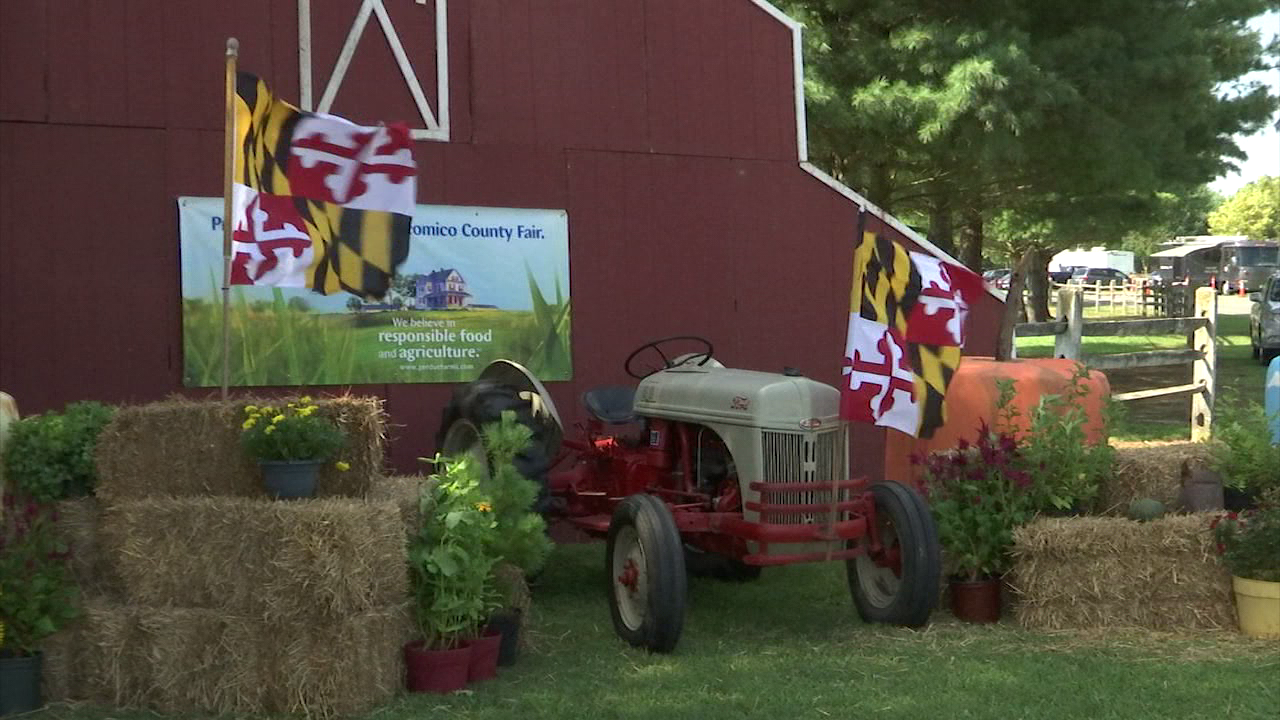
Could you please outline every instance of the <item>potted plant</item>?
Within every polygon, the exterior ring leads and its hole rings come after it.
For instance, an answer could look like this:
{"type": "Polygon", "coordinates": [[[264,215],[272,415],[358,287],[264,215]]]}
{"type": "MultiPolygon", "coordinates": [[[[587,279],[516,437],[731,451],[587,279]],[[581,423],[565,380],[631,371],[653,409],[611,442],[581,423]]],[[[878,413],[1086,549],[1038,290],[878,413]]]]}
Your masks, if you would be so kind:
{"type": "MultiPolygon", "coordinates": [[[[294,402],[289,402],[283,407],[247,405],[244,409],[245,418],[242,424],[241,441],[248,454],[259,462],[267,492],[278,499],[309,497],[314,494],[320,467],[334,457],[344,442],[344,434],[333,421],[320,414],[310,397],[305,396],[294,402]]],[[[344,470],[349,466],[339,461],[336,466],[344,470]]]]}
{"type": "Polygon", "coordinates": [[[1273,505],[1240,513],[1232,511],[1216,517],[1210,525],[1216,541],[1216,549],[1231,574],[1239,624],[1242,632],[1253,637],[1280,637],[1280,505],[1273,505]]]}
{"type": "Polygon", "coordinates": [[[975,444],[962,439],[958,448],[932,453],[923,459],[925,487],[948,563],[952,611],[958,618],[973,622],[996,622],[1000,616],[1000,594],[1003,575],[1011,568],[1010,549],[1013,543],[1012,531],[1032,516],[1031,478],[1024,468],[1017,441],[1012,435],[993,431],[983,422],[975,444]]]}
{"type": "MultiPolygon", "coordinates": [[[[496,525],[492,505],[480,490],[480,473],[466,459],[437,461],[440,469],[424,487],[421,503],[424,519],[418,534],[412,540],[409,554],[415,617],[420,637],[405,647],[408,689],[413,692],[450,692],[463,688],[472,675],[485,675],[487,668],[471,668],[472,643],[481,636],[488,616],[500,604],[493,580],[493,570],[497,560],[490,548],[496,525]]],[[[497,647],[488,653],[496,669],[497,647]]]]}
{"type": "Polygon", "coordinates": [[[115,408],[93,401],[69,403],[62,413],[52,412],[31,416],[11,424],[3,456],[4,474],[19,492],[39,502],[51,502],[67,497],[78,497],[92,494],[96,481],[94,454],[99,434],[113,416],[115,408]]]}
{"type": "Polygon", "coordinates": [[[0,523],[0,623],[5,628],[0,642],[0,715],[33,711],[41,705],[40,684],[42,658],[39,645],[45,638],[55,633],[76,616],[76,591],[66,564],[67,549],[56,533],[53,512],[31,500],[20,502],[11,493],[4,496],[5,513],[0,523]]]}
{"type": "Polygon", "coordinates": [[[1254,404],[1239,410],[1219,424],[1215,423],[1214,440],[1210,447],[1211,468],[1222,476],[1225,509],[1237,511],[1253,508],[1260,497],[1270,489],[1280,487],[1280,445],[1272,445],[1269,419],[1264,407],[1254,404]]]}

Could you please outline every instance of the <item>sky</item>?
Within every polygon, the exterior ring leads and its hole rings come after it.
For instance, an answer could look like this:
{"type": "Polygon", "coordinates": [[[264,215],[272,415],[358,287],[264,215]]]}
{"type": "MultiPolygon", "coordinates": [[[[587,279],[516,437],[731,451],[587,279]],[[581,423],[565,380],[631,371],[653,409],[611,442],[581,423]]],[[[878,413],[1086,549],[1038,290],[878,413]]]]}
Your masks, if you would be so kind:
{"type": "MultiPolygon", "coordinates": [[[[1280,133],[1277,129],[1280,116],[1276,116],[1265,129],[1252,136],[1237,136],[1237,143],[1248,156],[1246,160],[1238,162],[1239,172],[1231,173],[1212,182],[1211,188],[1226,197],[1230,197],[1241,187],[1264,176],[1280,176],[1280,133]]],[[[1251,27],[1261,32],[1264,43],[1280,34],[1280,12],[1274,12],[1259,17],[1250,23],[1251,27]]],[[[1280,68],[1251,74],[1244,79],[1261,81],[1269,83],[1274,94],[1280,94],[1280,68]]]]}

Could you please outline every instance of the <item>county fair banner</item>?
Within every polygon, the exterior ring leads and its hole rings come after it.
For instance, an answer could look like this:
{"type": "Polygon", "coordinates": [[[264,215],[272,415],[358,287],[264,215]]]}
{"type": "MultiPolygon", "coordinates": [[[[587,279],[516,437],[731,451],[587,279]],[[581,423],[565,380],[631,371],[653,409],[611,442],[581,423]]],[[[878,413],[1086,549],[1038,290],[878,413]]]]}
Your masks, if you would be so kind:
{"type": "MultiPolygon", "coordinates": [[[[524,364],[545,381],[571,380],[568,236],[567,213],[559,210],[417,205],[412,220],[409,253],[385,298],[373,303],[345,293],[326,295],[299,288],[232,286],[230,320],[230,383],[239,386],[329,385],[462,382],[474,379],[491,360],[504,357],[524,364]]],[[[208,388],[222,383],[222,198],[184,197],[178,199],[181,253],[184,385],[208,388]]]]}

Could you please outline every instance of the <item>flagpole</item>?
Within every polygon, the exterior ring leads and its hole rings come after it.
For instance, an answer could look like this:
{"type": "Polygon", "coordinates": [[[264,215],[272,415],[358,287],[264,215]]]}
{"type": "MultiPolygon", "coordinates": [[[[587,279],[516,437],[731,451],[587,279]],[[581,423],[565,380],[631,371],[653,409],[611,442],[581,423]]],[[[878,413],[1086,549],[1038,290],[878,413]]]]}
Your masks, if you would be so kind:
{"type": "Polygon", "coordinates": [[[224,128],[223,245],[222,322],[222,366],[221,397],[224,401],[228,398],[230,326],[229,320],[232,230],[234,222],[232,215],[232,186],[235,167],[234,160],[236,138],[235,123],[236,71],[238,52],[238,39],[229,37],[226,44],[225,67],[225,121],[224,128]]]}

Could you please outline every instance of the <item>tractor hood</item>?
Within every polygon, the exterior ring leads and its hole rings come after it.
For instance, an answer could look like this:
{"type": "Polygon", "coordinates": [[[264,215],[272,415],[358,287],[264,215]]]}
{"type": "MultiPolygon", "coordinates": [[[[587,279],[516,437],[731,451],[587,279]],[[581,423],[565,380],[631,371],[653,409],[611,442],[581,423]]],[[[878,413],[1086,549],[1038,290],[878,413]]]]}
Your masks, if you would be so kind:
{"type": "Polygon", "coordinates": [[[641,416],[700,423],[721,423],[795,432],[835,427],[839,422],[839,391],[834,387],[803,377],[736,369],[706,367],[690,368],[681,367],[656,373],[642,380],[636,392],[635,411],[641,416]]]}

